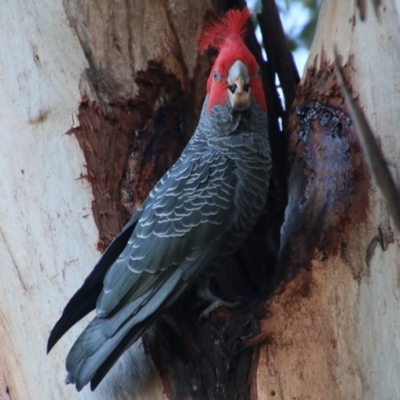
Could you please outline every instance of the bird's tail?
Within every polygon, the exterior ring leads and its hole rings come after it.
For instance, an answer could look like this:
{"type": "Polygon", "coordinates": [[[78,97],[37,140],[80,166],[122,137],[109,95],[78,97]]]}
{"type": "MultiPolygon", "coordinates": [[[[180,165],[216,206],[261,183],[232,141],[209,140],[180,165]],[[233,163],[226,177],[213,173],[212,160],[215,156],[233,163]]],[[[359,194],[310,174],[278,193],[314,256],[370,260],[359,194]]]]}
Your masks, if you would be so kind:
{"type": "Polygon", "coordinates": [[[124,351],[132,345],[160,315],[186,288],[187,284],[182,278],[182,274],[180,270],[171,271],[171,273],[167,280],[163,277],[154,283],[151,288],[138,298],[133,300],[128,298],[112,314],[104,318],[96,317],[80,335],[67,356],[66,367],[68,374],[65,382],[75,384],[78,391],[91,381],[91,389],[94,390],[124,351]]]}

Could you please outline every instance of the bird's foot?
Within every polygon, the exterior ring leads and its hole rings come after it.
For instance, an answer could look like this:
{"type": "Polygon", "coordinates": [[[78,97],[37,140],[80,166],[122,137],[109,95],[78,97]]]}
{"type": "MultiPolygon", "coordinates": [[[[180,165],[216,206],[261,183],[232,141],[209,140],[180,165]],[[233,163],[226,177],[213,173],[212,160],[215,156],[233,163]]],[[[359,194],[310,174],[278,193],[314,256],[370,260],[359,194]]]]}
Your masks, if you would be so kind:
{"type": "Polygon", "coordinates": [[[233,308],[238,307],[241,303],[240,301],[230,302],[221,299],[216,296],[212,293],[208,287],[199,287],[198,292],[198,296],[203,300],[207,301],[211,303],[200,315],[200,320],[203,319],[208,318],[212,312],[216,309],[220,307],[233,308]]]}
{"type": "Polygon", "coordinates": [[[219,300],[216,300],[202,312],[200,316],[200,320],[204,319],[209,317],[212,312],[216,309],[220,307],[233,308],[238,307],[241,303],[240,301],[232,302],[228,302],[221,299],[217,299],[219,300]]]}

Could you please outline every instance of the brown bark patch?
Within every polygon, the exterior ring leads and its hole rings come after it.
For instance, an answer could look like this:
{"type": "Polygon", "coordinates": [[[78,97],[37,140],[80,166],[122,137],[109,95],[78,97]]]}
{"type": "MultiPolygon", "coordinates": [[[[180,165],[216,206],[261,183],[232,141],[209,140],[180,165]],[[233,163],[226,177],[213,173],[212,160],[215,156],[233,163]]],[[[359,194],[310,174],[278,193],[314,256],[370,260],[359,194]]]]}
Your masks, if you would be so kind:
{"type": "Polygon", "coordinates": [[[218,309],[211,318],[199,322],[199,314],[204,308],[204,304],[199,302],[194,294],[188,292],[183,301],[177,303],[165,319],[157,323],[154,329],[149,331],[145,337],[145,342],[158,368],[164,376],[164,386],[170,399],[230,399],[245,400],[249,398],[250,385],[249,376],[254,347],[244,345],[247,337],[252,337],[258,329],[258,325],[255,320],[246,316],[233,315],[225,309],[218,309]]]}
{"type": "MultiPolygon", "coordinates": [[[[327,269],[325,263],[317,261],[313,266],[313,271],[302,269],[287,286],[284,293],[273,298],[268,307],[270,312],[269,317],[262,321],[262,332],[269,335],[271,339],[260,347],[260,354],[258,364],[257,385],[260,399],[312,399],[316,398],[331,399],[339,399],[343,398],[338,389],[338,381],[341,377],[336,374],[340,351],[352,351],[348,348],[344,349],[340,334],[335,328],[332,323],[333,316],[332,305],[337,300],[330,280],[333,276],[332,270],[327,269]],[[309,296],[305,297],[298,294],[304,291],[305,282],[310,287],[309,296]]],[[[347,276],[351,275],[346,267],[347,276]]]]}
{"type": "Polygon", "coordinates": [[[290,280],[300,268],[309,266],[316,250],[320,252],[323,258],[339,253],[346,258],[347,233],[354,224],[365,220],[368,206],[368,184],[361,151],[353,124],[349,117],[332,67],[323,62],[320,69],[312,68],[308,70],[303,84],[299,86],[290,122],[290,160],[291,168],[288,191],[289,201],[282,230],[281,245],[276,280],[290,280]]]}
{"type": "Polygon", "coordinates": [[[93,102],[85,100],[81,103],[78,115],[80,126],[68,132],[75,134],[86,158],[87,177],[92,186],[94,199],[92,203],[93,214],[100,234],[98,246],[102,252],[123,227],[130,215],[140,205],[156,182],[178,157],[187,141],[189,135],[185,134],[183,116],[185,99],[178,80],[171,74],[166,73],[162,65],[151,62],[147,71],[139,72],[136,81],[140,94],[133,100],[122,99],[117,103],[109,104],[109,112],[105,113],[93,102]]]}

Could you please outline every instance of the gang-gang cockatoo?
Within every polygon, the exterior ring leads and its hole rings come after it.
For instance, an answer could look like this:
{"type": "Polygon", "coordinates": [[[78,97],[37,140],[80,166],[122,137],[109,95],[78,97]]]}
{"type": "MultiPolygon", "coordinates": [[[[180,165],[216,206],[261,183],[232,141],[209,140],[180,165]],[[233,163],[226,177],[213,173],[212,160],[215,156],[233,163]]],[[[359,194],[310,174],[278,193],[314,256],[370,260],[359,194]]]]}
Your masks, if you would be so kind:
{"type": "MultiPolygon", "coordinates": [[[[197,129],[178,160],[164,175],[123,229],[107,249],[81,287],[69,302],[51,333],[48,344],[48,352],[66,331],[92,310],[96,308],[96,316],[75,342],[67,357],[66,366],[68,374],[65,382],[75,384],[78,391],[90,382],[92,390],[96,387],[123,352],[139,338],[149,326],[175,302],[189,286],[210,272],[218,261],[231,254],[242,244],[259,218],[265,206],[270,175],[271,161],[267,127],[267,110],[262,86],[260,69],[254,57],[243,42],[246,24],[251,14],[246,7],[242,11],[230,10],[218,21],[205,27],[199,43],[200,52],[212,47],[219,51],[207,81],[207,92],[197,129]]],[[[229,304],[216,298],[206,286],[199,290],[200,295],[212,302],[206,313],[212,311],[216,306],[229,304]]]]}

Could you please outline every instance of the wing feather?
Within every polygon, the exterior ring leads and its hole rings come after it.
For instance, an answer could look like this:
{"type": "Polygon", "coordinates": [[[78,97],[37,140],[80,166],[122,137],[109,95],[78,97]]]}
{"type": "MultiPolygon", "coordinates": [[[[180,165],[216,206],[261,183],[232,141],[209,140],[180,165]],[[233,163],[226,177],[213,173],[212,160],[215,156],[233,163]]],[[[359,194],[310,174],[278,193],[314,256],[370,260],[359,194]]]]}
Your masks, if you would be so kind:
{"type": "Polygon", "coordinates": [[[128,293],[131,301],[151,287],[158,278],[171,268],[177,268],[184,260],[195,260],[215,240],[227,230],[232,222],[231,218],[236,175],[232,173],[232,165],[228,159],[219,153],[215,152],[212,159],[208,153],[208,162],[205,162],[206,157],[188,162],[190,167],[184,163],[170,171],[163,184],[156,186],[157,190],[151,193],[152,200],[147,203],[133,233],[131,240],[118,259],[108,271],[104,281],[104,288],[97,301],[97,313],[101,318],[109,315],[128,293]],[[221,198],[215,199],[215,193],[222,194],[221,198]]]}
{"type": "Polygon", "coordinates": [[[126,246],[107,271],[103,273],[103,289],[98,297],[96,307],[97,315],[82,333],[73,346],[67,358],[68,382],[75,383],[78,391],[91,380],[93,388],[97,385],[125,349],[140,337],[145,330],[186,288],[194,277],[212,262],[224,241],[220,238],[230,229],[234,221],[234,200],[236,180],[232,162],[219,152],[208,149],[203,155],[191,160],[179,161],[157,184],[146,200],[129,238],[125,242],[126,246]]]}

